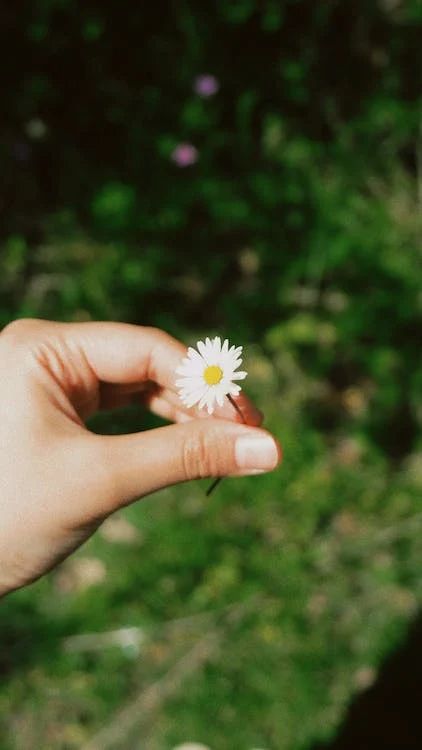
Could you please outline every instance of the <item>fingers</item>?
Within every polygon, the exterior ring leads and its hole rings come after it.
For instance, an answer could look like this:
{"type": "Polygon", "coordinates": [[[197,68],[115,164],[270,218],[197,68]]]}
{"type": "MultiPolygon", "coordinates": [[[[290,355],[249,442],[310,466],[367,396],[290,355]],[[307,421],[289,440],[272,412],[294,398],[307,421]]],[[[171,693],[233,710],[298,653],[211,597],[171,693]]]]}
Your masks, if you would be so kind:
{"type": "Polygon", "coordinates": [[[119,384],[134,384],[147,380],[151,380],[167,388],[174,388],[175,370],[180,363],[180,359],[186,354],[186,347],[168,334],[158,329],[123,323],[105,322],[79,323],[61,324],[67,327],[66,338],[82,350],[98,380],[119,384]]]}
{"type": "MultiPolygon", "coordinates": [[[[127,384],[118,385],[106,383],[101,383],[100,394],[100,409],[113,409],[133,403],[138,403],[146,407],[159,416],[172,421],[183,421],[196,418],[210,418],[206,410],[201,410],[196,407],[187,408],[176,393],[168,388],[163,388],[151,382],[127,384]]],[[[246,395],[242,393],[234,399],[238,407],[238,412],[227,399],[222,407],[216,406],[213,418],[221,418],[247,424],[251,426],[261,426],[263,419],[263,415],[246,395]]]]}
{"type": "Polygon", "coordinates": [[[108,484],[113,490],[107,501],[113,507],[97,510],[107,513],[138,498],[164,487],[188,480],[210,476],[244,475],[274,470],[281,460],[281,449],[277,441],[266,431],[222,420],[209,419],[205,420],[194,420],[133,435],[107,436],[95,436],[101,457],[99,461],[108,478],[108,484]]]}
{"type": "MultiPolygon", "coordinates": [[[[146,381],[152,381],[160,386],[162,392],[151,395],[148,391],[143,399],[155,413],[173,420],[173,413],[179,421],[184,413],[189,418],[209,418],[206,412],[195,407],[188,410],[179,398],[175,384],[175,371],[187,350],[183,344],[159,329],[122,323],[107,322],[59,323],[35,319],[16,321],[4,331],[9,330],[9,335],[23,339],[29,335],[32,342],[35,336],[48,342],[49,358],[55,363],[55,370],[62,374],[61,382],[65,390],[70,389],[68,394],[72,399],[74,382],[83,382],[88,389],[94,388],[95,379],[100,382],[100,407],[110,409],[130,403],[132,394],[142,390],[146,381]]],[[[213,417],[259,426],[262,422],[262,415],[242,392],[235,400],[239,407],[239,413],[227,399],[222,407],[217,406],[213,417]]],[[[84,403],[93,401],[84,397],[84,403]]]]}
{"type": "MultiPolygon", "coordinates": [[[[184,413],[191,418],[207,416],[205,412],[196,408],[187,409],[180,400],[175,388],[175,370],[188,349],[183,344],[159,329],[122,323],[96,322],[83,323],[61,324],[69,327],[66,334],[77,346],[81,347],[91,367],[100,381],[104,381],[110,386],[105,391],[105,409],[128,403],[127,394],[142,389],[142,382],[151,381],[160,385],[163,389],[160,397],[167,400],[177,413],[184,413]]],[[[242,421],[242,417],[247,424],[259,426],[262,422],[262,415],[244,393],[240,393],[235,399],[243,416],[239,415],[227,399],[222,407],[217,407],[214,413],[215,417],[236,421],[242,421]]],[[[162,411],[162,403],[156,404],[162,411]]],[[[151,398],[151,409],[155,408],[151,398]]]]}

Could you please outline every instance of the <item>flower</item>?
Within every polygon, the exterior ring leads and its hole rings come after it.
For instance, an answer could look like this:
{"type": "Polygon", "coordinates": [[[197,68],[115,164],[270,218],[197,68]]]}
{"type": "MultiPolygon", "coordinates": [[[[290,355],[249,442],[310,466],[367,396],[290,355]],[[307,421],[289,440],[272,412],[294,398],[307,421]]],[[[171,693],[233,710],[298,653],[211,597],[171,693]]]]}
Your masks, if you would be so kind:
{"type": "Polygon", "coordinates": [[[189,347],[187,356],[183,359],[182,363],[175,371],[183,377],[176,381],[180,398],[189,409],[197,403],[199,408],[206,406],[209,414],[213,413],[216,401],[222,407],[225,396],[236,396],[242,388],[232,381],[244,379],[248,373],[244,371],[235,371],[242,361],[240,357],[243,347],[229,346],[229,342],[226,338],[222,345],[220,337],[215,337],[212,341],[208,338],[204,341],[197,341],[197,349],[189,347]]]}
{"type": "Polygon", "coordinates": [[[194,80],[193,89],[195,93],[204,98],[210,97],[216,94],[219,90],[220,86],[219,82],[216,77],[210,74],[202,74],[197,76],[194,80]]]}
{"type": "Polygon", "coordinates": [[[171,155],[171,159],[177,166],[181,167],[185,167],[190,166],[196,163],[199,155],[196,147],[189,143],[179,143],[174,149],[171,155]]]}

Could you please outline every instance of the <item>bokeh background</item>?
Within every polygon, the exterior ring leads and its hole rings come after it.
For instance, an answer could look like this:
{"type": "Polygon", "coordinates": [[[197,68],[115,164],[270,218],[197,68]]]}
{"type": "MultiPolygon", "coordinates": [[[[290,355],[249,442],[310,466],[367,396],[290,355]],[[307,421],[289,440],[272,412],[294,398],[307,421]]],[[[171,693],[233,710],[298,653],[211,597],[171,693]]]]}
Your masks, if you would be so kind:
{"type": "MultiPolygon", "coordinates": [[[[70,321],[108,319],[160,326],[190,344],[203,335],[221,334],[246,347],[247,389],[266,414],[266,424],[284,443],[284,468],[267,476],[224,481],[208,500],[200,482],[164,491],[116,515],[74,556],[40,582],[3,600],[0,615],[0,750],[168,750],[190,740],[215,750],[302,750],[331,745],[353,701],[374,689],[386,659],[401,645],[422,601],[422,530],[421,374],[420,356],[422,186],[421,73],[422,6],[418,0],[231,0],[136,3],[125,0],[14,0],[1,6],[1,176],[0,325],[23,315],[70,321]]],[[[417,724],[404,720],[406,695],[404,675],[400,677],[404,705],[381,706],[381,724],[396,718],[383,747],[406,750],[417,746],[417,724]]],[[[159,421],[133,408],[95,417],[91,429],[112,433],[152,427],[159,421]]],[[[355,750],[376,747],[367,738],[353,743],[355,750]]],[[[412,657],[407,672],[415,674],[422,664],[412,657]]],[[[422,693],[420,677],[412,686],[413,697],[422,693]]],[[[369,709],[362,725],[369,727],[375,713],[369,709]]]]}

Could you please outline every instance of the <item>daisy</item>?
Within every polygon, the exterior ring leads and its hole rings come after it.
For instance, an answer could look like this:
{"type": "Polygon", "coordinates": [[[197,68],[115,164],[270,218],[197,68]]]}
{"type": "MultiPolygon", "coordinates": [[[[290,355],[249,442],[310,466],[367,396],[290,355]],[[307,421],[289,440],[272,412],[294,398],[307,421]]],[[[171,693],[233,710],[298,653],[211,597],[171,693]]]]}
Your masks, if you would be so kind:
{"type": "Polygon", "coordinates": [[[176,381],[180,398],[188,408],[198,404],[198,409],[206,406],[209,414],[213,413],[216,403],[222,407],[226,396],[230,398],[237,395],[242,388],[234,381],[244,379],[248,373],[244,371],[235,371],[242,361],[241,356],[243,347],[229,346],[229,342],[226,338],[222,345],[220,337],[216,337],[212,340],[206,338],[205,342],[197,341],[197,350],[189,346],[188,353],[176,371],[182,377],[176,381]]]}

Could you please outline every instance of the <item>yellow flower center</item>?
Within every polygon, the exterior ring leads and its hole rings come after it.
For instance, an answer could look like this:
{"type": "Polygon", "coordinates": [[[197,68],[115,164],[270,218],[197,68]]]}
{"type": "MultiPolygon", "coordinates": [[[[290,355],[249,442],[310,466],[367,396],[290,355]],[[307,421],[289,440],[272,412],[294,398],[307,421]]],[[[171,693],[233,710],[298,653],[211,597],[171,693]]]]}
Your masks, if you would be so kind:
{"type": "Polygon", "coordinates": [[[213,365],[209,366],[204,370],[203,377],[206,383],[210,386],[218,384],[221,380],[223,376],[223,371],[219,366],[213,365]]]}

